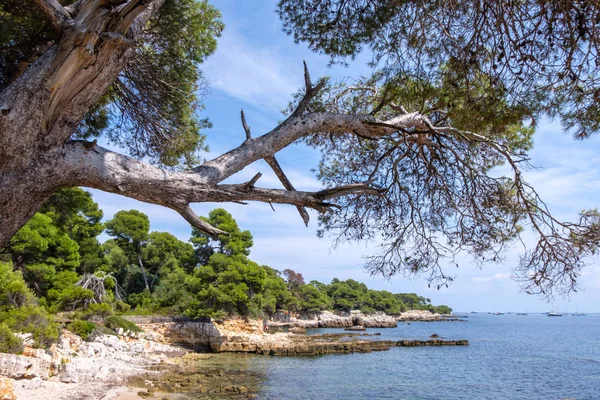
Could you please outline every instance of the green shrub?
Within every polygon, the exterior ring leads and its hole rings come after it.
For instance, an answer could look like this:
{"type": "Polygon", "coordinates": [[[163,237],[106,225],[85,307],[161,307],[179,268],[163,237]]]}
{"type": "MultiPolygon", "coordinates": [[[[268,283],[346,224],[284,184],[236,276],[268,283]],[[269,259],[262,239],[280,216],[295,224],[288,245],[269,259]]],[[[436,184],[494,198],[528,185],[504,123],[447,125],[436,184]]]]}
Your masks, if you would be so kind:
{"type": "Polygon", "coordinates": [[[93,337],[98,334],[103,334],[107,335],[116,336],[116,332],[109,328],[105,326],[101,325],[96,325],[96,327],[95,329],[92,333],[91,337],[93,337]]]}
{"type": "Polygon", "coordinates": [[[139,293],[131,293],[128,297],[128,302],[132,307],[137,308],[151,309],[153,301],[152,297],[148,290],[145,290],[139,293]]]}
{"type": "Polygon", "coordinates": [[[67,328],[72,332],[79,336],[84,340],[88,340],[91,336],[92,332],[98,327],[95,323],[89,321],[78,319],[74,319],[71,323],[67,328]]]}
{"type": "Polygon", "coordinates": [[[434,306],[433,308],[433,312],[441,314],[451,314],[453,309],[445,305],[440,305],[438,306],[434,306]]]}
{"type": "Polygon", "coordinates": [[[202,303],[201,303],[196,300],[193,300],[190,305],[184,312],[185,316],[193,320],[203,320],[207,318],[218,319],[222,319],[227,317],[228,313],[223,310],[216,310],[213,308],[204,308],[202,303]]]}
{"type": "Polygon", "coordinates": [[[94,304],[90,304],[84,311],[81,311],[76,314],[76,318],[88,320],[97,318],[98,319],[102,319],[113,314],[113,309],[110,303],[103,302],[103,303],[94,304]]]}
{"type": "Polygon", "coordinates": [[[20,307],[28,303],[32,296],[23,279],[22,273],[19,271],[13,271],[12,265],[9,263],[0,262],[0,310],[6,311],[12,308],[20,307]]]}
{"type": "Polygon", "coordinates": [[[128,304],[120,300],[118,301],[117,301],[115,306],[115,310],[120,313],[124,313],[128,312],[131,308],[132,307],[128,304]]]}
{"type": "Polygon", "coordinates": [[[54,302],[54,309],[66,311],[74,310],[84,307],[91,302],[94,297],[93,291],[77,286],[73,285],[60,290],[50,289],[48,294],[49,298],[55,299],[54,302]]]}
{"type": "Polygon", "coordinates": [[[3,323],[0,326],[0,353],[20,353],[23,349],[23,344],[21,339],[15,336],[8,326],[3,323]]]}
{"type": "Polygon", "coordinates": [[[122,328],[124,331],[139,332],[144,331],[134,323],[123,318],[116,316],[110,316],[104,319],[104,325],[108,328],[113,329],[111,330],[117,331],[118,328],[122,328]]]}
{"type": "Polygon", "coordinates": [[[0,313],[0,320],[10,328],[14,332],[31,333],[36,343],[36,347],[48,347],[59,337],[59,326],[54,320],[52,316],[48,314],[46,310],[38,306],[25,306],[6,312],[0,313]]]}

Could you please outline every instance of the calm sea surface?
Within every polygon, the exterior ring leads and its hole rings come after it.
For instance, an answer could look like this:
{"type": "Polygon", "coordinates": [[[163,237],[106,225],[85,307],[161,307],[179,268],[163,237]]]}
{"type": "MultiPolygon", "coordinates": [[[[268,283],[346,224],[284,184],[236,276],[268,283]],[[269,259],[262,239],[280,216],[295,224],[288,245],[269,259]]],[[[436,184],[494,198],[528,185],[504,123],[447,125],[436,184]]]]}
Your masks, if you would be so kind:
{"type": "MultiPolygon", "coordinates": [[[[381,332],[381,339],[425,339],[435,332],[445,339],[469,339],[470,347],[446,347],[394,348],[389,351],[358,354],[292,358],[242,355],[237,359],[244,369],[263,375],[259,398],[264,399],[412,399],[416,400],[453,399],[557,399],[600,400],[600,315],[551,317],[535,314],[520,316],[513,314],[497,316],[482,314],[471,314],[466,322],[413,323],[393,329],[368,329],[369,333],[381,332]]],[[[344,332],[340,329],[319,329],[308,333],[344,332]]]]}

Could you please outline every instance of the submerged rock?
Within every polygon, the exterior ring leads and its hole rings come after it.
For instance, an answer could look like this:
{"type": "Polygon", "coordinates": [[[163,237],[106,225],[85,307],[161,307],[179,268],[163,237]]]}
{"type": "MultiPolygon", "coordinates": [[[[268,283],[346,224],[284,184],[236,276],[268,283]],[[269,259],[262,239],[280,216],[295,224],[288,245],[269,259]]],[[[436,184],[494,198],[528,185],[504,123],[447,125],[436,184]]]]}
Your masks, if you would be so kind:
{"type": "Polygon", "coordinates": [[[303,334],[307,332],[307,330],[305,327],[295,326],[297,327],[292,327],[289,331],[289,332],[297,334],[303,334]]]}
{"type": "Polygon", "coordinates": [[[344,329],[347,331],[364,331],[366,330],[365,326],[361,325],[357,325],[347,328],[344,329]]]}
{"type": "Polygon", "coordinates": [[[396,345],[400,347],[406,347],[427,346],[464,346],[469,345],[468,340],[449,340],[433,339],[431,340],[402,340],[398,341],[396,345]]]}

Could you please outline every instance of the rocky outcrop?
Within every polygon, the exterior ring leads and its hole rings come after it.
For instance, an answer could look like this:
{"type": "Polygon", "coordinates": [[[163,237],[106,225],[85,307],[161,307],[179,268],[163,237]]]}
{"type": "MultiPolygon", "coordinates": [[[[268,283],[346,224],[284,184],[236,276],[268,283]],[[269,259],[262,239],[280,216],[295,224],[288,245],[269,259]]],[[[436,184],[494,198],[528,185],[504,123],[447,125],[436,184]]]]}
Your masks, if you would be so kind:
{"type": "MultiPolygon", "coordinates": [[[[381,351],[396,346],[407,346],[462,345],[467,341],[412,341],[366,340],[359,336],[373,336],[369,334],[347,333],[337,333],[317,335],[308,335],[279,332],[266,334],[263,330],[262,320],[249,320],[233,319],[214,324],[214,330],[210,330],[210,334],[207,338],[211,351],[220,353],[229,352],[255,353],[265,355],[292,356],[317,355],[343,353],[381,351]]],[[[173,332],[179,328],[173,324],[165,333],[173,332]]],[[[338,315],[337,318],[326,318],[327,321],[336,321],[337,325],[341,319],[338,315]]],[[[176,337],[181,340],[181,334],[177,332],[176,337]]],[[[149,326],[144,326],[148,333],[149,326]]],[[[183,329],[190,329],[190,327],[183,327],[183,329]]]]}
{"type": "Polygon", "coordinates": [[[218,325],[213,322],[197,322],[189,321],[187,322],[170,322],[143,324],[138,325],[145,331],[145,337],[150,340],[161,343],[180,346],[198,351],[209,351],[211,347],[211,340],[221,335],[216,327],[218,325]]]}
{"type": "MultiPolygon", "coordinates": [[[[433,346],[466,345],[468,341],[448,341],[439,339],[423,341],[406,340],[402,341],[367,340],[356,337],[361,334],[354,333],[313,335],[307,335],[300,333],[307,326],[343,327],[347,330],[364,330],[368,326],[380,326],[389,323],[389,317],[382,314],[367,316],[359,312],[340,315],[324,312],[313,316],[311,320],[299,320],[292,316],[287,320],[272,323],[275,327],[288,326],[289,332],[264,333],[262,320],[248,320],[236,319],[207,323],[169,323],[141,325],[145,330],[145,336],[163,343],[178,344],[186,347],[205,348],[213,352],[238,352],[271,355],[316,355],[337,353],[364,352],[386,350],[394,346],[433,346]]],[[[415,318],[423,318],[421,312],[410,314],[415,318]]]]}
{"type": "Polygon", "coordinates": [[[38,377],[45,379],[49,377],[51,364],[51,357],[47,355],[47,358],[36,358],[20,355],[0,353],[0,375],[8,378],[17,379],[30,379],[38,377]]]}
{"type": "Polygon", "coordinates": [[[465,321],[450,314],[443,314],[433,313],[427,310],[411,310],[400,314],[396,319],[403,322],[436,322],[465,321]]]}
{"type": "Polygon", "coordinates": [[[397,327],[397,322],[394,317],[381,312],[366,315],[361,313],[358,319],[359,325],[363,325],[367,328],[393,328],[397,327]]]}
{"type": "Polygon", "coordinates": [[[355,325],[357,326],[348,327],[350,328],[345,328],[346,331],[364,331],[366,330],[365,326],[361,325],[355,325]]]}
{"type": "Polygon", "coordinates": [[[334,313],[330,311],[323,311],[319,313],[297,314],[284,313],[282,312],[276,314],[272,319],[271,326],[276,327],[289,327],[318,328],[348,328],[353,326],[360,325],[370,328],[393,328],[397,326],[397,322],[395,318],[384,313],[380,312],[369,314],[365,314],[358,310],[354,310],[349,312],[334,313]]]}
{"type": "Polygon", "coordinates": [[[215,327],[219,334],[211,338],[210,343],[211,350],[215,352],[246,352],[255,353],[262,347],[268,347],[279,343],[283,346],[289,345],[292,341],[292,334],[284,333],[265,334],[261,320],[250,320],[232,319],[219,323],[215,323],[215,327]]]}
{"type": "MultiPolygon", "coordinates": [[[[262,321],[256,320],[231,319],[217,322],[171,322],[140,325],[145,332],[145,337],[158,342],[180,346],[198,351],[212,351],[216,352],[231,351],[240,351],[249,352],[256,348],[256,343],[269,339],[263,338],[264,334],[262,321]]],[[[270,340],[281,340],[282,335],[268,335],[270,340]]]]}
{"type": "Polygon", "coordinates": [[[118,383],[129,377],[137,374],[151,366],[165,361],[168,356],[185,354],[182,349],[144,339],[130,340],[123,340],[115,336],[99,335],[91,342],[83,341],[80,337],[64,330],[56,344],[52,345],[48,351],[25,347],[22,355],[6,354],[0,353],[0,375],[15,379],[46,379],[53,378],[59,381],[69,383],[76,383],[94,380],[105,382],[118,383]]]}

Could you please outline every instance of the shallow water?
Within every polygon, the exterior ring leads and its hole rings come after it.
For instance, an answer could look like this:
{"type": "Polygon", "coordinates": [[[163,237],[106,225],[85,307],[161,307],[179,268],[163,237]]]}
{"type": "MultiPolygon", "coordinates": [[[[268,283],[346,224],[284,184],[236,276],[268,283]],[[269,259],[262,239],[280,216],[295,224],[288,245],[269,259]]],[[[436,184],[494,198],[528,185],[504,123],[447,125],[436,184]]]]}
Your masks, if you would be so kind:
{"type": "MultiPolygon", "coordinates": [[[[473,314],[464,322],[447,322],[402,324],[393,329],[368,329],[369,333],[381,332],[380,339],[426,339],[435,332],[445,339],[469,339],[470,346],[443,347],[393,348],[389,351],[363,354],[333,355],[314,357],[277,357],[246,355],[216,355],[211,360],[215,365],[222,361],[229,368],[239,367],[257,377],[262,377],[258,392],[259,399],[409,399],[413,400],[460,399],[559,399],[600,400],[600,315],[551,317],[532,314],[526,316],[473,314]]],[[[344,332],[340,329],[318,329],[308,333],[344,332]]]]}

